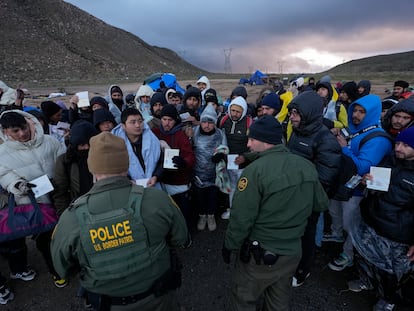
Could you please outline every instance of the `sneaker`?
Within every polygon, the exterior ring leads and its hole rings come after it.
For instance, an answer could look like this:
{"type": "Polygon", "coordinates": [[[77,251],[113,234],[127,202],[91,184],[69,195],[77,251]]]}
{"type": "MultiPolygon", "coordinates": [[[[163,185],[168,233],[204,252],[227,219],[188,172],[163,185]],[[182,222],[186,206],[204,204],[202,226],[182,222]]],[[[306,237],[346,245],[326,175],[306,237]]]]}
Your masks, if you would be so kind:
{"type": "Polygon", "coordinates": [[[207,218],[207,224],[209,231],[213,231],[216,230],[217,226],[216,224],[215,217],[214,215],[208,215],[207,218]]]}
{"type": "Polygon", "coordinates": [[[224,213],[222,213],[221,218],[225,220],[228,220],[230,217],[230,210],[228,207],[224,213]]]}
{"type": "Polygon", "coordinates": [[[388,303],[388,302],[382,299],[380,299],[373,308],[373,311],[393,311],[395,307],[395,304],[388,303]]]}
{"type": "Polygon", "coordinates": [[[322,242],[331,242],[342,243],[344,242],[344,238],[341,236],[330,234],[324,234],[322,238],[322,242]]]}
{"type": "Polygon", "coordinates": [[[304,274],[306,275],[300,273],[296,273],[294,277],[293,275],[292,282],[292,287],[298,287],[302,286],[307,278],[309,278],[310,274],[311,273],[304,274]]]}
{"type": "Polygon", "coordinates": [[[8,303],[10,301],[14,299],[14,295],[6,285],[4,285],[0,287],[0,304],[4,305],[8,303]]]}
{"type": "Polygon", "coordinates": [[[341,271],[348,267],[352,266],[353,264],[353,260],[347,255],[345,253],[341,253],[338,258],[335,259],[328,264],[328,267],[333,270],[336,271],[341,271]]]}
{"type": "Polygon", "coordinates": [[[65,279],[63,279],[57,276],[53,276],[54,284],[55,286],[59,288],[63,288],[67,286],[68,284],[67,280],[65,279]]]}
{"type": "Polygon", "coordinates": [[[199,215],[199,219],[197,225],[197,229],[201,231],[205,229],[207,222],[207,216],[205,215],[199,215]]]}
{"type": "Polygon", "coordinates": [[[360,292],[364,290],[369,290],[373,289],[372,286],[365,284],[362,280],[358,279],[354,280],[352,280],[347,282],[348,288],[351,291],[356,292],[360,292]]]}
{"type": "Polygon", "coordinates": [[[30,269],[28,270],[23,272],[13,273],[10,274],[10,278],[13,279],[19,279],[25,281],[30,281],[34,279],[36,275],[36,273],[34,270],[30,269]]]}

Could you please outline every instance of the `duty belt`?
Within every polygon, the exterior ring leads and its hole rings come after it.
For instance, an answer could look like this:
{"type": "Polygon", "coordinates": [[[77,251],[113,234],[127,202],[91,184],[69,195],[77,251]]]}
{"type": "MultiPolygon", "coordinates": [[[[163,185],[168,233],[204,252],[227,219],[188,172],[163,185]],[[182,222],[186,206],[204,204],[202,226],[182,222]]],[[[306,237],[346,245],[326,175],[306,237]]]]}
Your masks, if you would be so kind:
{"type": "Polygon", "coordinates": [[[150,289],[142,293],[141,293],[134,295],[123,297],[109,297],[111,302],[111,305],[127,305],[135,303],[153,294],[153,290],[151,287],[150,289]]]}

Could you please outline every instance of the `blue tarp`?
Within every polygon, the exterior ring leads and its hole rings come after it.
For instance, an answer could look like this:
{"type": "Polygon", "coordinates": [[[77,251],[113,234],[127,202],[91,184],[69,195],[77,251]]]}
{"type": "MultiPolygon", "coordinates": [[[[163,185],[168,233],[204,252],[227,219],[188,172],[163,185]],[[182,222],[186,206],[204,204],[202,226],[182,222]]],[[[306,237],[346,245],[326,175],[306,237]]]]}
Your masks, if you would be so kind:
{"type": "Polygon", "coordinates": [[[177,91],[183,94],[185,93],[185,89],[182,88],[178,83],[174,74],[170,73],[155,73],[145,79],[144,83],[148,85],[155,91],[160,88],[160,82],[163,81],[168,88],[173,88],[177,91]]]}
{"type": "Polygon", "coordinates": [[[239,84],[243,84],[243,85],[247,84],[254,85],[264,85],[263,79],[268,78],[268,76],[260,71],[258,70],[256,70],[250,77],[249,79],[244,77],[243,77],[239,80],[239,84]]]}

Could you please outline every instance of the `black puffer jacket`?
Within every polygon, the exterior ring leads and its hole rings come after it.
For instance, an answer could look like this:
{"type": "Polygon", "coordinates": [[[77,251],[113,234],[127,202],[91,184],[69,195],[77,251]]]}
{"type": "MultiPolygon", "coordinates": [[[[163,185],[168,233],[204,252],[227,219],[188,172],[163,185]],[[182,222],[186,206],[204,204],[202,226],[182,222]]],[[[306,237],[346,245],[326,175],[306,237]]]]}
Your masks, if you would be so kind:
{"type": "Polygon", "coordinates": [[[369,192],[368,196],[360,202],[361,211],[364,221],[375,230],[378,234],[391,240],[410,245],[414,245],[414,161],[398,160],[394,156],[390,156],[383,161],[379,166],[392,168],[390,183],[388,192],[369,192]]]}
{"type": "Polygon", "coordinates": [[[293,132],[289,140],[287,145],[291,152],[299,155],[309,160],[314,163],[319,175],[319,179],[325,190],[329,195],[332,186],[333,188],[335,178],[338,172],[341,161],[341,156],[342,150],[335,137],[323,123],[323,118],[322,114],[323,108],[322,98],[313,91],[306,91],[293,99],[288,108],[290,110],[294,108],[298,111],[301,117],[301,122],[299,128],[293,128],[293,132]]]}

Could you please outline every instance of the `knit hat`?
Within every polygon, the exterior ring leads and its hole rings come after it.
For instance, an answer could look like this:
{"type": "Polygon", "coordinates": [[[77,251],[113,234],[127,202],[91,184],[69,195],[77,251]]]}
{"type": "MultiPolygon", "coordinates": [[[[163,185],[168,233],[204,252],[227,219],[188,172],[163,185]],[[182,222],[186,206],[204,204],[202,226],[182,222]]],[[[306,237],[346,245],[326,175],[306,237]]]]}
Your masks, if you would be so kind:
{"type": "Polygon", "coordinates": [[[404,88],[404,89],[409,87],[409,83],[405,81],[401,80],[398,80],[394,82],[394,87],[398,87],[397,86],[404,88]]]}
{"type": "Polygon", "coordinates": [[[218,106],[218,101],[217,94],[215,89],[209,88],[211,89],[206,90],[204,94],[204,98],[206,103],[212,102],[217,104],[218,106]]]}
{"type": "Polygon", "coordinates": [[[237,86],[239,87],[234,88],[232,92],[231,93],[230,98],[234,97],[235,96],[240,96],[244,98],[245,99],[247,99],[247,92],[246,88],[242,86],[237,86]]]}
{"type": "Polygon", "coordinates": [[[96,97],[91,98],[90,103],[91,108],[94,104],[97,104],[101,106],[102,108],[109,109],[108,103],[104,98],[99,96],[94,96],[96,97]]]}
{"type": "Polygon", "coordinates": [[[282,127],[278,121],[274,117],[269,115],[265,115],[254,122],[249,129],[249,133],[248,137],[264,142],[274,145],[281,144],[282,142],[282,127]]]}
{"type": "Polygon", "coordinates": [[[351,82],[345,82],[347,83],[343,84],[341,91],[347,94],[349,98],[353,101],[358,98],[358,91],[357,84],[353,81],[349,81],[351,82]]]}
{"type": "Polygon", "coordinates": [[[98,109],[93,112],[93,124],[96,128],[103,122],[108,121],[112,122],[115,127],[117,124],[113,115],[109,110],[105,109],[98,109]]]}
{"type": "Polygon", "coordinates": [[[51,116],[52,116],[62,110],[62,108],[54,102],[52,101],[45,101],[41,103],[41,109],[46,119],[49,120],[51,116]]]}
{"type": "Polygon", "coordinates": [[[414,149],[414,127],[410,127],[400,132],[397,136],[395,140],[397,142],[402,142],[408,145],[412,148],[414,149]]]}
{"type": "Polygon", "coordinates": [[[196,98],[201,102],[201,92],[198,88],[190,86],[186,91],[183,97],[183,103],[185,104],[187,99],[191,97],[195,97],[196,98]]]}
{"type": "Polygon", "coordinates": [[[172,119],[176,121],[176,124],[180,123],[181,121],[179,114],[176,108],[173,104],[167,104],[162,108],[160,116],[161,118],[165,116],[171,117],[172,119]]]}
{"type": "Polygon", "coordinates": [[[87,159],[89,171],[93,174],[113,174],[122,173],[128,171],[129,165],[129,158],[127,148],[123,139],[108,132],[103,132],[90,138],[90,147],[87,159]]]}
{"type": "Polygon", "coordinates": [[[91,137],[92,137],[98,134],[98,132],[94,126],[89,121],[83,120],[79,120],[74,123],[71,128],[70,133],[70,137],[69,141],[70,143],[73,147],[77,147],[79,145],[88,144],[91,137]]]}
{"type": "Polygon", "coordinates": [[[161,103],[162,106],[164,106],[168,104],[168,101],[167,103],[166,98],[162,92],[155,92],[152,96],[150,102],[151,109],[156,103],[161,103]]]}
{"type": "Polygon", "coordinates": [[[328,94],[326,98],[329,102],[332,98],[333,94],[333,90],[332,85],[328,82],[324,82],[318,81],[315,88],[316,92],[321,88],[324,88],[328,90],[328,94]]]}
{"type": "Polygon", "coordinates": [[[200,121],[203,122],[210,122],[216,124],[217,122],[217,114],[212,104],[208,104],[203,111],[200,117],[200,121]]]}
{"type": "Polygon", "coordinates": [[[123,93],[120,87],[116,85],[115,85],[111,87],[110,92],[111,96],[113,93],[121,93],[119,94],[123,95],[123,93]]]}
{"type": "Polygon", "coordinates": [[[278,112],[279,112],[281,108],[281,104],[279,96],[276,93],[272,92],[268,94],[262,99],[261,104],[263,106],[267,106],[274,109],[278,112]]]}

